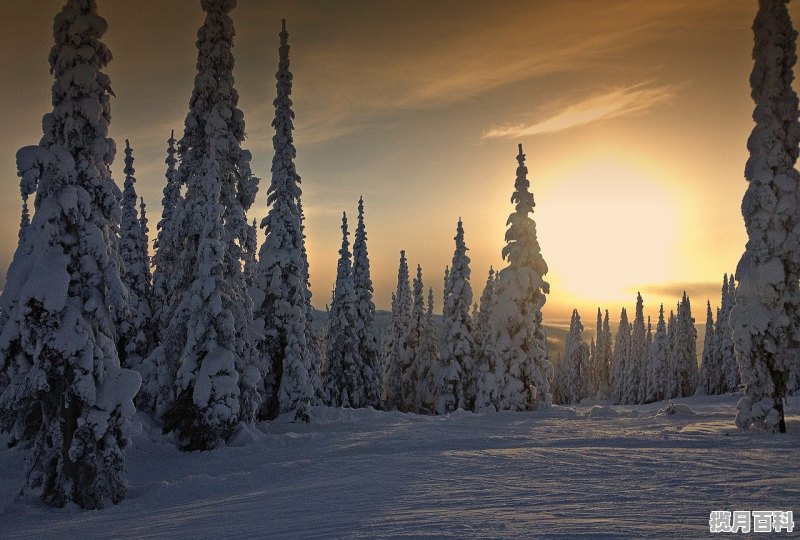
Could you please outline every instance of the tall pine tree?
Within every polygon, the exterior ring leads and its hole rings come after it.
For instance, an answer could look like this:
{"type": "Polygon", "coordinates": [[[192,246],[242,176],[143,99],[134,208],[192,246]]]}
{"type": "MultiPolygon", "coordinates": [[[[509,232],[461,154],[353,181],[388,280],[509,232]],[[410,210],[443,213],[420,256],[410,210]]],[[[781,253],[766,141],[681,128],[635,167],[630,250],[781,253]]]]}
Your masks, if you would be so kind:
{"type": "Polygon", "coordinates": [[[549,406],[551,401],[550,384],[553,374],[553,367],[547,356],[547,345],[541,325],[542,321],[541,311],[549,291],[549,285],[543,278],[548,269],[542,256],[536,233],[536,224],[530,216],[535,206],[533,194],[529,191],[530,183],[527,177],[528,170],[525,164],[525,155],[520,144],[517,158],[518,164],[514,191],[510,199],[516,209],[508,218],[508,228],[505,235],[506,243],[502,253],[504,259],[508,261],[508,266],[497,274],[496,300],[493,310],[491,339],[496,363],[503,366],[503,377],[498,379],[498,403],[501,409],[517,410],[534,409],[540,406],[549,406]]]}
{"type": "Polygon", "coordinates": [[[255,315],[262,338],[258,346],[259,353],[268,364],[264,383],[265,401],[261,416],[271,418],[282,412],[298,410],[315,400],[318,359],[311,353],[309,325],[310,294],[308,290],[308,265],[305,249],[300,181],[294,162],[296,151],[292,134],[294,117],[291,98],[293,76],[290,70],[288,35],[284,20],[280,34],[279,65],[276,75],[277,96],[273,103],[275,108],[273,145],[272,178],[267,194],[268,214],[261,223],[267,236],[260,249],[255,284],[255,315]]]}
{"type": "Polygon", "coordinates": [[[124,453],[132,430],[129,419],[135,411],[132,400],[141,382],[137,372],[121,368],[115,343],[115,318],[126,306],[126,289],[120,279],[116,236],[120,221],[120,192],[108,170],[115,156],[115,143],[108,136],[112,90],[109,77],[101,71],[111,59],[110,51],[100,39],[108,28],[93,0],[68,0],[54,20],[53,32],[55,43],[48,58],[55,81],[52,87],[53,110],[42,118],[43,136],[38,146],[25,147],[16,154],[23,195],[35,194],[35,213],[21,240],[7,274],[7,282],[0,300],[0,371],[7,386],[0,399],[0,427],[30,450],[25,485],[39,491],[44,502],[60,507],[72,502],[84,508],[100,508],[109,502],[118,503],[126,494],[126,470],[124,453]]]}

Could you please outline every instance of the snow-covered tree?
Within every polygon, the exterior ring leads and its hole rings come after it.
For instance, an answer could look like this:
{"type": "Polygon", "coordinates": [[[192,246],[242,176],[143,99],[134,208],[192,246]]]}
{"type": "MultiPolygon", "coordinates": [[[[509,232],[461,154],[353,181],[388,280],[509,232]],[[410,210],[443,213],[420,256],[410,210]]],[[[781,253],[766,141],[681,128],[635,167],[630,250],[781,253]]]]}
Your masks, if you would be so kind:
{"type": "MultiPolygon", "coordinates": [[[[646,330],[644,322],[643,301],[641,294],[637,292],[637,299],[635,311],[635,316],[631,331],[630,355],[626,364],[624,376],[625,377],[624,392],[622,402],[626,404],[633,404],[643,402],[643,396],[640,396],[640,390],[642,385],[643,371],[645,369],[647,358],[646,335],[646,330]]],[[[644,376],[645,380],[646,386],[646,376],[644,376]]]]}
{"type": "Polygon", "coordinates": [[[335,407],[364,407],[366,402],[362,376],[362,360],[359,354],[357,299],[354,287],[348,236],[349,236],[346,213],[342,215],[342,242],[338,264],[334,295],[328,315],[328,327],[325,341],[326,349],[326,359],[323,380],[324,391],[328,399],[328,404],[335,407]]]}
{"type": "Polygon", "coordinates": [[[258,346],[259,352],[268,364],[268,373],[264,380],[265,404],[261,416],[273,417],[280,413],[298,409],[302,404],[314,401],[316,393],[315,378],[318,371],[317,360],[309,349],[308,316],[310,295],[308,291],[308,261],[305,255],[300,180],[294,162],[296,151],[293,140],[294,118],[291,99],[292,75],[290,69],[288,35],[284,21],[280,35],[279,66],[276,75],[277,96],[273,103],[275,108],[273,145],[272,178],[267,197],[270,210],[260,225],[266,231],[266,238],[260,249],[255,284],[258,294],[254,295],[256,320],[263,337],[258,346]]]}
{"type": "Polygon", "coordinates": [[[224,277],[223,208],[220,199],[221,182],[215,159],[208,157],[190,178],[186,201],[186,209],[197,223],[193,228],[196,238],[186,239],[198,246],[194,278],[189,291],[191,295],[188,304],[190,314],[187,326],[187,338],[176,377],[176,399],[163,418],[165,432],[175,432],[181,449],[190,451],[212,449],[231,435],[239,421],[240,393],[238,384],[240,375],[236,368],[236,330],[232,307],[235,295],[231,285],[224,277]]]}
{"type": "Polygon", "coordinates": [[[246,282],[249,290],[252,285],[255,278],[258,258],[257,233],[258,230],[256,220],[254,218],[248,228],[244,251],[244,265],[243,269],[246,282]]]}
{"type": "Polygon", "coordinates": [[[117,347],[122,365],[139,373],[144,383],[136,399],[137,407],[147,411],[152,410],[158,393],[156,382],[155,366],[148,357],[155,337],[150,303],[151,289],[149,265],[148,243],[143,202],[141,207],[142,217],[138,216],[136,206],[138,199],[135,189],[134,163],[133,150],[126,139],[124,172],[125,178],[122,199],[122,211],[119,250],[122,265],[120,272],[123,284],[128,288],[128,309],[121,313],[119,318],[117,347]]]}
{"type": "Polygon", "coordinates": [[[418,407],[419,411],[425,413],[434,413],[436,405],[436,390],[435,386],[438,375],[437,371],[440,362],[439,355],[439,342],[438,329],[434,320],[434,297],[432,288],[429,288],[428,295],[427,309],[425,317],[425,325],[421,336],[417,363],[421,368],[419,373],[418,407]]]}
{"type": "Polygon", "coordinates": [[[572,314],[570,328],[566,338],[565,347],[565,353],[558,372],[557,377],[559,384],[561,403],[566,404],[580,403],[583,391],[581,387],[582,371],[588,364],[588,348],[582,339],[583,326],[578,311],[574,309],[572,314]]]}
{"type": "Polygon", "coordinates": [[[182,246],[180,232],[181,228],[177,222],[178,213],[177,209],[182,205],[181,187],[177,173],[177,163],[174,133],[173,130],[168,141],[167,156],[165,162],[167,166],[166,173],[166,183],[163,189],[162,208],[162,214],[157,226],[157,234],[154,243],[155,252],[153,258],[152,263],[155,268],[153,272],[153,315],[158,327],[163,331],[167,329],[169,321],[166,316],[171,295],[175,287],[175,269],[182,246]]]}
{"type": "Polygon", "coordinates": [[[738,404],[737,425],[744,430],[753,427],[785,433],[784,400],[790,372],[800,367],[800,221],[800,175],[795,167],[800,149],[800,124],[798,120],[798,98],[792,86],[797,34],[793,27],[785,0],[761,0],[753,26],[755,41],[753,53],[754,65],[750,79],[755,109],[753,115],[755,126],[748,140],[749,157],[745,169],[745,176],[749,184],[742,203],[742,211],[748,235],[747,245],[737,267],[736,305],[731,314],[738,365],[745,388],[745,396],[738,404]]]}
{"type": "MultiPolygon", "coordinates": [[[[530,216],[535,206],[533,194],[529,190],[530,184],[521,143],[517,157],[518,167],[516,173],[515,190],[510,199],[516,208],[508,219],[508,228],[505,235],[506,245],[503,249],[503,257],[509,265],[498,273],[495,292],[496,298],[493,308],[490,339],[494,348],[495,365],[502,365],[503,376],[497,378],[499,408],[514,410],[535,409],[540,406],[549,406],[551,401],[550,384],[553,374],[553,367],[547,356],[547,346],[541,326],[541,311],[549,291],[549,284],[542,279],[547,272],[547,266],[542,256],[536,233],[536,224],[530,216]]],[[[502,369],[496,366],[496,375],[502,369]]]]}
{"type": "Polygon", "coordinates": [[[628,370],[628,365],[631,360],[631,326],[628,321],[626,309],[622,308],[619,326],[617,331],[612,363],[612,399],[616,404],[629,403],[626,383],[626,374],[628,370]]]}
{"type": "Polygon", "coordinates": [[[492,267],[490,267],[486,283],[481,296],[478,314],[473,322],[475,349],[476,353],[472,377],[475,382],[475,394],[472,410],[478,412],[495,408],[496,382],[494,355],[494,348],[491,341],[491,323],[494,299],[495,273],[492,267]]]}
{"type": "Polygon", "coordinates": [[[410,324],[406,340],[408,354],[405,362],[402,366],[402,385],[403,399],[406,410],[423,413],[433,412],[434,390],[434,368],[438,363],[438,358],[434,358],[424,346],[423,340],[428,326],[428,321],[424,295],[424,285],[421,266],[418,264],[416,275],[413,281],[410,324]]]}
{"type": "Polygon", "coordinates": [[[371,278],[370,262],[367,247],[367,236],[364,218],[363,196],[359,199],[358,210],[358,222],[353,245],[353,279],[356,298],[356,326],[358,338],[358,349],[361,360],[361,378],[363,382],[365,400],[363,406],[377,407],[381,404],[382,369],[380,345],[376,334],[374,321],[375,317],[375,306],[373,300],[373,286],[371,278]]]}
{"type": "Polygon", "coordinates": [[[698,386],[698,392],[707,395],[716,394],[719,386],[719,381],[721,373],[721,367],[718,362],[719,358],[715,350],[716,341],[714,331],[714,323],[713,314],[710,301],[707,301],[707,318],[705,327],[704,340],[698,386]]]}
{"type": "Polygon", "coordinates": [[[661,401],[666,399],[665,390],[672,381],[670,369],[670,346],[666,323],[664,315],[664,307],[662,303],[659,312],[659,318],[657,323],[656,330],[651,347],[648,378],[648,395],[646,402],[661,401]]]}
{"type": "Polygon", "coordinates": [[[691,306],[689,298],[685,292],[678,307],[677,323],[673,353],[673,361],[676,387],[672,397],[687,397],[693,395],[697,386],[698,371],[696,345],[697,333],[694,319],[691,313],[691,306]]]}
{"type": "Polygon", "coordinates": [[[595,393],[594,398],[600,400],[610,399],[611,395],[611,378],[613,359],[611,330],[608,310],[605,310],[605,314],[601,327],[600,316],[600,310],[598,307],[597,335],[596,350],[596,358],[593,362],[593,374],[595,381],[595,393]]]}
{"type": "Polygon", "coordinates": [[[129,420],[135,411],[133,400],[141,382],[137,372],[120,367],[116,343],[115,317],[126,308],[127,290],[120,280],[117,241],[121,195],[108,170],[116,152],[114,141],[108,137],[111,92],[110,79],[103,71],[112,55],[101,39],[108,26],[98,14],[95,0],[67,0],[61,12],[55,16],[53,30],[55,43],[48,58],[55,81],[52,87],[53,110],[42,118],[43,136],[38,146],[23,147],[17,154],[17,165],[24,197],[35,193],[34,215],[22,237],[7,273],[7,281],[0,300],[0,369],[7,386],[0,397],[0,428],[29,449],[25,486],[38,490],[44,502],[61,507],[71,502],[85,508],[100,508],[109,502],[118,503],[126,494],[125,449],[129,446],[132,427],[129,420]]]}
{"type": "Polygon", "coordinates": [[[240,147],[245,135],[243,114],[238,108],[238,94],[234,88],[233,23],[229,14],[236,4],[235,0],[202,0],[201,5],[207,15],[197,34],[197,70],[182,138],[177,145],[180,158],[176,181],[179,186],[186,186],[186,195],[176,210],[175,223],[179,224],[180,252],[167,289],[171,296],[162,317],[168,324],[153,355],[159,367],[159,384],[163,388],[155,409],[165,423],[179,432],[179,444],[185,448],[214,446],[218,441],[209,440],[210,436],[226,437],[232,432],[227,419],[229,407],[215,416],[226,419],[224,427],[217,418],[206,417],[203,424],[192,426],[185,423],[185,417],[202,418],[213,400],[228,400],[235,393],[241,403],[235,409],[241,421],[252,421],[261,402],[258,389],[262,368],[255,353],[255,336],[251,329],[253,305],[247,290],[242,266],[248,230],[246,213],[255,198],[258,180],[250,171],[250,153],[240,147]],[[232,359],[239,388],[236,392],[227,388],[224,395],[204,396],[205,384],[193,387],[199,394],[194,400],[184,395],[191,388],[198,369],[205,370],[204,354],[209,354],[220,367],[212,372],[227,375],[227,362],[232,359]],[[228,344],[228,336],[205,336],[205,332],[213,332],[203,320],[207,313],[196,308],[197,296],[220,299],[221,304],[211,309],[232,319],[224,322],[215,320],[214,325],[232,325],[232,342],[228,344]],[[200,277],[210,280],[202,291],[198,291],[200,277]],[[185,358],[194,358],[197,365],[187,365],[185,358]],[[209,219],[221,219],[221,224],[209,224],[209,219]],[[184,420],[175,423],[177,414],[184,414],[184,420]],[[198,427],[198,434],[188,434],[192,427],[198,427]],[[211,173],[219,175],[217,181],[209,180],[211,173]],[[198,409],[187,414],[186,409],[192,405],[198,409]],[[206,344],[199,344],[198,339],[211,340],[206,344]],[[213,230],[217,238],[206,233],[213,230]],[[211,353],[217,348],[225,352],[211,353]]]}
{"type": "Polygon", "coordinates": [[[719,393],[736,392],[741,380],[734,347],[734,339],[731,321],[731,312],[736,303],[734,275],[730,274],[727,285],[723,284],[723,295],[721,312],[717,320],[716,335],[716,353],[719,357],[720,369],[721,368],[719,393]]]}
{"type": "Polygon", "coordinates": [[[384,372],[384,393],[383,397],[384,407],[388,410],[398,410],[406,412],[411,409],[405,402],[403,380],[405,367],[409,362],[409,351],[408,340],[411,324],[411,294],[409,284],[409,273],[405,251],[400,251],[397,287],[392,299],[392,312],[391,321],[387,336],[384,372]]]}
{"type": "Polygon", "coordinates": [[[470,281],[470,260],[464,238],[464,231],[461,219],[459,219],[455,239],[455,250],[452,260],[452,269],[449,274],[447,292],[443,312],[444,349],[441,354],[436,383],[436,414],[447,414],[459,408],[470,408],[474,402],[476,392],[475,371],[475,345],[473,337],[473,323],[469,311],[473,299],[470,281]]]}

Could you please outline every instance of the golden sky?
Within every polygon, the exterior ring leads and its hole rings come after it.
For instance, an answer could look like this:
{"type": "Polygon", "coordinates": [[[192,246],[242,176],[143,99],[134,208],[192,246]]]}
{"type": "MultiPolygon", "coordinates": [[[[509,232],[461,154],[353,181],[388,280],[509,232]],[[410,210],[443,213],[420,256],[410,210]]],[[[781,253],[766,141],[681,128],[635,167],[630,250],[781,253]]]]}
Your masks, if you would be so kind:
{"type": "MultiPolygon", "coordinates": [[[[742,176],[753,105],[749,96],[752,38],[750,27],[757,7],[756,0],[474,1],[285,1],[241,0],[232,14],[237,31],[235,75],[256,173],[264,179],[251,217],[265,216],[280,18],[285,17],[290,35],[298,172],[302,175],[314,304],[323,309],[334,283],[342,209],[354,219],[359,194],[364,196],[377,307],[388,309],[400,249],[406,249],[411,265],[422,264],[425,280],[440,297],[443,270],[452,257],[456,221],[463,218],[472,264],[474,294],[478,299],[490,264],[498,267],[515,175],[517,142],[523,142],[537,204],[535,218],[552,288],[544,316],[551,321],[565,318],[575,306],[591,326],[597,305],[611,309],[614,321],[622,304],[633,308],[637,289],[643,293],[647,312],[656,315],[659,301],[673,307],[684,287],[693,297],[697,321],[703,321],[706,298],[717,304],[722,273],[733,271],[746,241],[739,206],[746,184],[742,176]]],[[[108,70],[117,97],[112,104],[111,134],[119,145],[128,137],[135,150],[138,190],[148,204],[152,231],[159,217],[166,141],[171,128],[181,133],[196,66],[195,34],[204,17],[197,0],[98,0],[100,14],[110,23],[104,39],[115,57],[108,70]]],[[[62,7],[60,0],[1,0],[0,7],[0,63],[4,67],[0,89],[0,220],[0,272],[4,272],[16,246],[20,203],[14,158],[17,148],[39,141],[41,116],[50,109],[50,79],[47,56],[52,43],[52,16],[62,7]]],[[[123,182],[121,152],[114,166],[115,180],[123,182]]],[[[800,3],[789,6],[797,21],[800,3]]]]}

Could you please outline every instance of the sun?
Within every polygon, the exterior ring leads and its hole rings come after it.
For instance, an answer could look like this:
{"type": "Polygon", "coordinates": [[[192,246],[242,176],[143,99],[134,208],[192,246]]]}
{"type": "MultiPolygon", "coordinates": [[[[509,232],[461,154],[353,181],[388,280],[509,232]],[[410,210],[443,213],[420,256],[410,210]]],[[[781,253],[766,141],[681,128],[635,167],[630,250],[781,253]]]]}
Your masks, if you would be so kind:
{"type": "Polygon", "coordinates": [[[679,234],[680,207],[675,192],[658,172],[641,165],[615,160],[599,160],[556,171],[548,178],[542,178],[535,193],[537,203],[535,216],[538,226],[540,244],[550,270],[548,277],[551,283],[553,298],[584,305],[628,301],[637,287],[668,281],[673,273],[673,257],[679,234]]]}

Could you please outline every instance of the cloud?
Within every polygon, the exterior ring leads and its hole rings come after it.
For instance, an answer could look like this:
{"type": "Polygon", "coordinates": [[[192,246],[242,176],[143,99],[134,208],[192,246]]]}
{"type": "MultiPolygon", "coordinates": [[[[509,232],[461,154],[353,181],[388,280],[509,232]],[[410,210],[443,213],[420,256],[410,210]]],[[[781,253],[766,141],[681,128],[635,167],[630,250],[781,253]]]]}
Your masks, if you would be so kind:
{"type": "Polygon", "coordinates": [[[620,117],[644,113],[671,100],[677,90],[675,86],[665,86],[653,87],[646,84],[639,84],[633,86],[617,88],[602,94],[596,95],[565,107],[559,112],[531,124],[520,124],[495,127],[483,134],[483,139],[504,138],[516,138],[563,131],[571,128],[620,117]]]}
{"type": "MultiPolygon", "coordinates": [[[[713,308],[715,301],[718,305],[721,292],[721,277],[719,282],[695,282],[671,283],[647,285],[638,289],[647,302],[647,296],[654,296],[666,299],[670,298],[674,299],[673,304],[679,300],[682,296],[684,291],[688,294],[693,301],[695,318],[699,320],[704,317],[706,300],[710,300],[713,308]]],[[[668,312],[671,305],[666,305],[665,308],[668,312]]]]}

